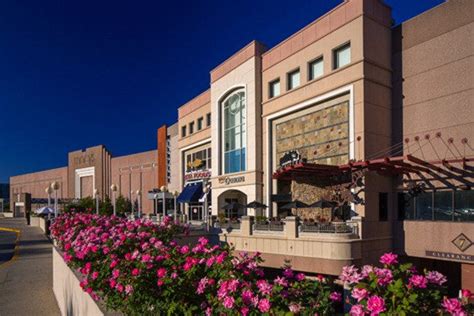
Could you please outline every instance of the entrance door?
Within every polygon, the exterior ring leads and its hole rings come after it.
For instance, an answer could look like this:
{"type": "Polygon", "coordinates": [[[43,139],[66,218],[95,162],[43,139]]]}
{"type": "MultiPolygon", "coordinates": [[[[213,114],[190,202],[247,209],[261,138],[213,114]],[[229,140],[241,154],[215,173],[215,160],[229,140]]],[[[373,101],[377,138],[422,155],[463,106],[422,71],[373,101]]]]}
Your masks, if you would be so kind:
{"type": "Polygon", "coordinates": [[[189,216],[190,220],[195,221],[203,221],[203,206],[201,205],[193,204],[195,205],[191,204],[189,206],[189,210],[190,214],[189,216]]]}

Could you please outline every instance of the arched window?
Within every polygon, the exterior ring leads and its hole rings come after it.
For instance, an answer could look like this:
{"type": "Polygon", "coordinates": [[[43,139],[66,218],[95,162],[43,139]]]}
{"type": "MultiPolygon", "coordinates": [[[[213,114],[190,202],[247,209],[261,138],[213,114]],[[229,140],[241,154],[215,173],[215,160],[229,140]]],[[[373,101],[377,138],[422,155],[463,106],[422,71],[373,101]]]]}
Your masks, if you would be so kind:
{"type": "Polygon", "coordinates": [[[226,98],[222,103],[222,108],[224,124],[223,123],[224,132],[223,130],[224,172],[227,173],[232,173],[246,170],[246,110],[245,95],[244,91],[240,90],[233,93],[226,98]]]}

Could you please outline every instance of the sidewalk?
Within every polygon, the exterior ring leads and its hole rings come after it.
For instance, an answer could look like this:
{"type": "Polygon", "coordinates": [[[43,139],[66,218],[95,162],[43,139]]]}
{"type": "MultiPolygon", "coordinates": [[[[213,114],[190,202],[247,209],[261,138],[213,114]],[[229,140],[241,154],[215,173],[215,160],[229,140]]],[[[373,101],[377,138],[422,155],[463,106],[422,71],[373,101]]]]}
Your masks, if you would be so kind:
{"type": "MultiPolygon", "coordinates": [[[[44,315],[48,316],[61,315],[55,299],[52,288],[52,245],[43,233],[38,227],[30,227],[26,225],[25,219],[7,218],[0,218],[0,228],[7,228],[18,229],[21,233],[17,251],[11,260],[6,262],[0,262],[0,316],[27,316],[31,315],[40,316],[44,315]]],[[[12,245],[7,243],[13,240],[10,236],[8,240],[3,237],[1,248],[10,249],[12,245]]]]}

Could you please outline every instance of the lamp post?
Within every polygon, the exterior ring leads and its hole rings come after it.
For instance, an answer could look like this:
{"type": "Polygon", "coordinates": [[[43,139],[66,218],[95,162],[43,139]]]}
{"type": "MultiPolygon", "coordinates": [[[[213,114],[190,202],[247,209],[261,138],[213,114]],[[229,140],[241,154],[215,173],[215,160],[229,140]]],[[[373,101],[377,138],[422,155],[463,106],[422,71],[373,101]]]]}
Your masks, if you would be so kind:
{"type": "Polygon", "coordinates": [[[141,190],[138,189],[136,192],[138,203],[138,208],[137,212],[138,214],[138,218],[141,218],[141,190]]]}
{"type": "Polygon", "coordinates": [[[118,189],[117,185],[113,184],[112,184],[110,188],[112,192],[113,206],[113,215],[116,216],[116,193],[118,189]]]}
{"type": "Polygon", "coordinates": [[[93,193],[95,198],[96,208],[96,214],[99,215],[99,193],[98,189],[94,189],[93,193]]]}
{"type": "Polygon", "coordinates": [[[174,201],[174,220],[176,223],[177,219],[177,196],[179,195],[178,191],[174,191],[173,193],[174,201]]]}
{"type": "Polygon", "coordinates": [[[59,216],[58,215],[58,191],[60,187],[60,186],[59,182],[55,181],[51,184],[50,188],[55,191],[54,192],[55,196],[54,197],[54,207],[55,217],[59,216]]]}
{"type": "Polygon", "coordinates": [[[167,190],[168,190],[166,186],[162,186],[160,189],[163,194],[163,203],[162,201],[163,208],[162,213],[163,211],[163,218],[167,215],[166,212],[166,194],[167,190]]]}
{"type": "Polygon", "coordinates": [[[52,190],[51,185],[49,185],[49,186],[45,188],[45,191],[48,197],[48,207],[51,207],[51,195],[53,192],[53,188],[52,190]]]}
{"type": "Polygon", "coordinates": [[[203,189],[203,193],[205,194],[204,205],[205,218],[206,224],[206,228],[208,232],[210,228],[209,218],[208,203],[208,201],[207,197],[208,197],[209,188],[206,183],[203,189]]]}

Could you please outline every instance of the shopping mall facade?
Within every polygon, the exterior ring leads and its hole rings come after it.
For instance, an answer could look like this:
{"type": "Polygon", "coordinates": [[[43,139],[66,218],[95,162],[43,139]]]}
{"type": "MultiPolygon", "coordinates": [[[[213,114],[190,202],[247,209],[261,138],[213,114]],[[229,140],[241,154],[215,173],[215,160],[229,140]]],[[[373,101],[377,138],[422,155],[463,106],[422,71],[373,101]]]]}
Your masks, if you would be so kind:
{"type": "Polygon", "coordinates": [[[347,0],[274,47],[268,48],[254,40],[210,71],[210,88],[180,107],[176,124],[159,128],[157,134],[157,150],[128,156],[113,158],[103,145],[71,153],[67,167],[11,178],[11,200],[18,199],[19,207],[26,192],[33,198],[45,198],[44,188],[52,181],[60,181],[60,197],[75,198],[89,195],[97,188],[101,195],[110,194],[110,184],[116,184],[121,194],[133,198],[133,193],[140,189],[144,213],[159,212],[155,198],[176,198],[181,210],[191,222],[196,223],[219,219],[220,240],[233,244],[237,251],[261,252],[267,266],[280,267],[289,258],[296,270],[336,275],[347,264],[374,263],[380,254],[387,251],[396,251],[427,267],[435,266],[452,277],[456,285],[474,289],[474,190],[474,76],[473,3],[469,1],[448,1],[393,28],[391,9],[380,0],[347,0]],[[230,205],[246,205],[251,202],[266,204],[266,208],[226,208],[230,205]],[[263,223],[262,216],[276,219],[263,223]],[[289,206],[295,200],[305,204],[289,206]],[[159,191],[165,185],[167,193],[159,191]]]}

